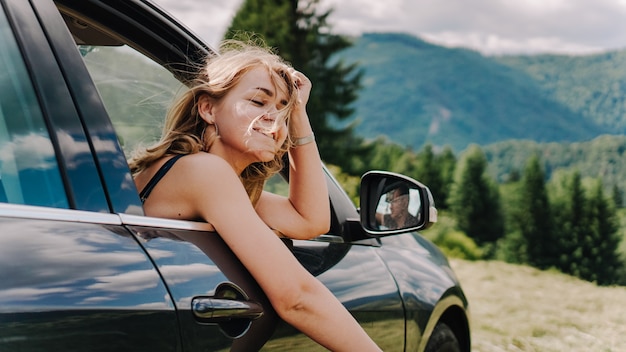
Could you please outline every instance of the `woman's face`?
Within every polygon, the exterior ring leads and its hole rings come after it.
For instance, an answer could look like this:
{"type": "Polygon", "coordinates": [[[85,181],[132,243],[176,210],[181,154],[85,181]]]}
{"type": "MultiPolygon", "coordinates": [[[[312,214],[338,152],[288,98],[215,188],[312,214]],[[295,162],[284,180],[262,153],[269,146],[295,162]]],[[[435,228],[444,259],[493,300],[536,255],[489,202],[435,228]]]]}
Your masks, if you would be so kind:
{"type": "Polygon", "coordinates": [[[394,190],[392,197],[390,200],[390,210],[392,218],[396,219],[407,212],[409,198],[408,194],[400,194],[400,190],[394,190]]]}
{"type": "MultiPolygon", "coordinates": [[[[284,109],[288,98],[285,94],[283,89],[279,89],[273,83],[267,69],[263,67],[258,67],[244,74],[238,84],[234,87],[217,103],[213,107],[213,112],[214,121],[217,126],[219,137],[216,141],[215,151],[219,150],[227,155],[221,155],[229,160],[238,164],[272,160],[287,138],[288,130],[284,109]]],[[[212,153],[215,148],[211,147],[212,153]]]]}

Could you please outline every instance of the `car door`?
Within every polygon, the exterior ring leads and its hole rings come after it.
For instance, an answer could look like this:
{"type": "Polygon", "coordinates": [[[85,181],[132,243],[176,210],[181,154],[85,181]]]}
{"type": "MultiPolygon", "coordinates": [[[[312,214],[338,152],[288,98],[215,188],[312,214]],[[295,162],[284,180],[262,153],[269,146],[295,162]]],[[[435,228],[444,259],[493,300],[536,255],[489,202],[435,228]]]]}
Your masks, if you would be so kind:
{"type": "Polygon", "coordinates": [[[265,296],[248,273],[211,228],[202,223],[151,218],[143,215],[140,201],[126,162],[124,151],[129,151],[143,138],[158,137],[159,127],[172,94],[181,84],[178,78],[154,60],[160,55],[178,55],[164,50],[159,45],[171,46],[162,36],[145,33],[162,27],[150,28],[143,32],[147,23],[161,20],[162,13],[134,2],[115,2],[111,4],[98,1],[71,2],[54,4],[41,0],[37,3],[36,10],[44,15],[41,19],[50,35],[59,65],[63,68],[69,91],[73,92],[74,103],[86,132],[86,138],[91,144],[89,150],[100,173],[108,212],[115,213],[119,222],[150,259],[167,290],[160,296],[175,308],[177,327],[167,331],[181,336],[180,348],[185,351],[258,350],[269,338],[276,323],[276,317],[265,296]],[[126,34],[130,35],[139,50],[120,44],[117,39],[124,39],[126,34]],[[105,30],[108,34],[102,37],[89,32],[89,26],[97,23],[98,30],[105,30]],[[72,27],[73,37],[68,35],[68,27],[72,27]],[[96,22],[92,15],[103,22],[96,22]],[[159,120],[144,120],[155,117],[159,120]],[[115,38],[107,36],[114,33],[115,38]]]}
{"type": "Polygon", "coordinates": [[[84,132],[67,86],[50,44],[30,3],[19,0],[2,0],[0,4],[0,294],[0,351],[108,351],[131,350],[140,351],[179,350],[181,345],[175,310],[163,281],[137,240],[123,225],[118,215],[109,213],[109,206],[84,132]]]}
{"type": "MultiPolygon", "coordinates": [[[[212,229],[200,223],[159,219],[127,213],[126,209],[135,209],[134,201],[118,202],[111,193],[110,203],[124,205],[115,208],[125,225],[138,239],[152,259],[166,283],[177,311],[184,349],[189,351],[202,350],[291,350],[295,348],[320,349],[312,341],[277,318],[262,291],[212,229]]],[[[171,68],[171,56],[182,62],[194,61],[191,53],[197,53],[203,46],[193,42],[170,47],[153,44],[166,42],[181,43],[188,39],[185,32],[160,22],[156,31],[144,25],[166,16],[145,7],[130,8],[124,5],[84,1],[80,6],[64,1],[57,1],[68,26],[79,23],[82,28],[72,28],[75,40],[80,43],[79,51],[97,87],[113,125],[86,122],[90,135],[99,136],[100,143],[95,146],[95,155],[105,155],[106,138],[110,137],[102,130],[113,129],[125,152],[129,153],[141,142],[148,143],[159,136],[165,109],[184,78],[171,68]],[[93,34],[81,36],[91,26],[112,36],[108,41],[93,34]],[[123,18],[113,19],[112,14],[125,10],[123,18]],[[176,53],[179,47],[186,47],[189,53],[176,53]],[[128,42],[133,45],[116,45],[128,42]]],[[[347,219],[358,219],[355,207],[329,175],[328,179],[334,216],[333,229],[329,234],[314,241],[285,241],[304,266],[318,277],[350,310],[364,327],[385,350],[404,350],[404,312],[396,284],[377,254],[378,241],[371,239],[351,241],[348,229],[358,232],[359,224],[347,219]]],[[[99,161],[101,169],[110,169],[107,164],[116,161],[114,157],[102,157],[99,161]]],[[[104,184],[113,185],[127,178],[114,176],[104,184]]]]}

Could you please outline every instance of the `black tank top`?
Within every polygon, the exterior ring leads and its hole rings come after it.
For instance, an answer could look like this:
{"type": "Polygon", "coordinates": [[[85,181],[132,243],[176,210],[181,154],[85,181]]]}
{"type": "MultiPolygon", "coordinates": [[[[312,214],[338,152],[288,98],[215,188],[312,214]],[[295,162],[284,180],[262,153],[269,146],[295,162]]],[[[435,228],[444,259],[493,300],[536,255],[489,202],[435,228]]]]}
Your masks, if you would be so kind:
{"type": "Polygon", "coordinates": [[[149,181],[140,193],[139,195],[142,203],[143,204],[150,194],[153,189],[162,178],[171,168],[177,160],[184,156],[183,154],[178,154],[171,158],[163,164],[155,174],[149,181]]]}

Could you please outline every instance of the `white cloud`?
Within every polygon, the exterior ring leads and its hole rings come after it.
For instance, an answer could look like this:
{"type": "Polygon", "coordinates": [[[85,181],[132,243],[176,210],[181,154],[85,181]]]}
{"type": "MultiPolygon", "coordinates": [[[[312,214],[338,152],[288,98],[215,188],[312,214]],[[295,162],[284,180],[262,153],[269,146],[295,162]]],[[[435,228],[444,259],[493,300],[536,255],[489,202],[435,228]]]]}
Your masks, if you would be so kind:
{"type": "Polygon", "coordinates": [[[443,32],[441,33],[425,33],[420,36],[430,42],[449,47],[464,47],[479,51],[488,55],[497,55],[511,53],[520,53],[529,54],[551,52],[574,54],[598,52],[604,49],[598,46],[588,46],[584,44],[564,41],[562,38],[554,37],[518,38],[502,37],[495,34],[490,34],[474,32],[465,33],[453,32],[443,32]]]}
{"type": "Polygon", "coordinates": [[[238,8],[242,2],[241,0],[230,1],[216,0],[205,0],[201,1],[195,0],[153,0],[164,9],[179,19],[196,34],[213,46],[217,46],[238,8]]]}
{"type": "MultiPolygon", "coordinates": [[[[329,19],[335,33],[355,35],[365,32],[399,32],[412,34],[442,45],[468,47],[488,54],[556,52],[561,53],[587,53],[626,48],[626,0],[476,0],[472,1],[460,0],[321,0],[322,6],[335,8],[329,19]]],[[[212,45],[216,45],[242,0],[228,1],[211,0],[202,2],[195,0],[155,0],[181,20],[212,45]]]]}

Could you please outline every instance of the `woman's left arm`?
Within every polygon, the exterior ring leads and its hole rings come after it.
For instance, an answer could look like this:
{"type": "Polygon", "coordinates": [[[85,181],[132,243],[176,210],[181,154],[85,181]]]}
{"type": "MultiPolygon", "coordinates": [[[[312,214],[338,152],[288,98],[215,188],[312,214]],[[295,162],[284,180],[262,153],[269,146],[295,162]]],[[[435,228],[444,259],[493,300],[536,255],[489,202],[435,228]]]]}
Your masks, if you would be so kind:
{"type": "Polygon", "coordinates": [[[296,239],[309,239],[328,232],[330,225],[330,206],[327,186],[322,164],[316,142],[307,137],[314,135],[306,111],[306,104],[308,100],[311,88],[311,81],[299,71],[292,72],[296,84],[298,88],[299,100],[291,117],[291,130],[293,134],[292,139],[303,144],[297,145],[289,150],[289,197],[287,198],[264,192],[256,206],[257,213],[270,227],[281,232],[285,236],[296,239]]]}

